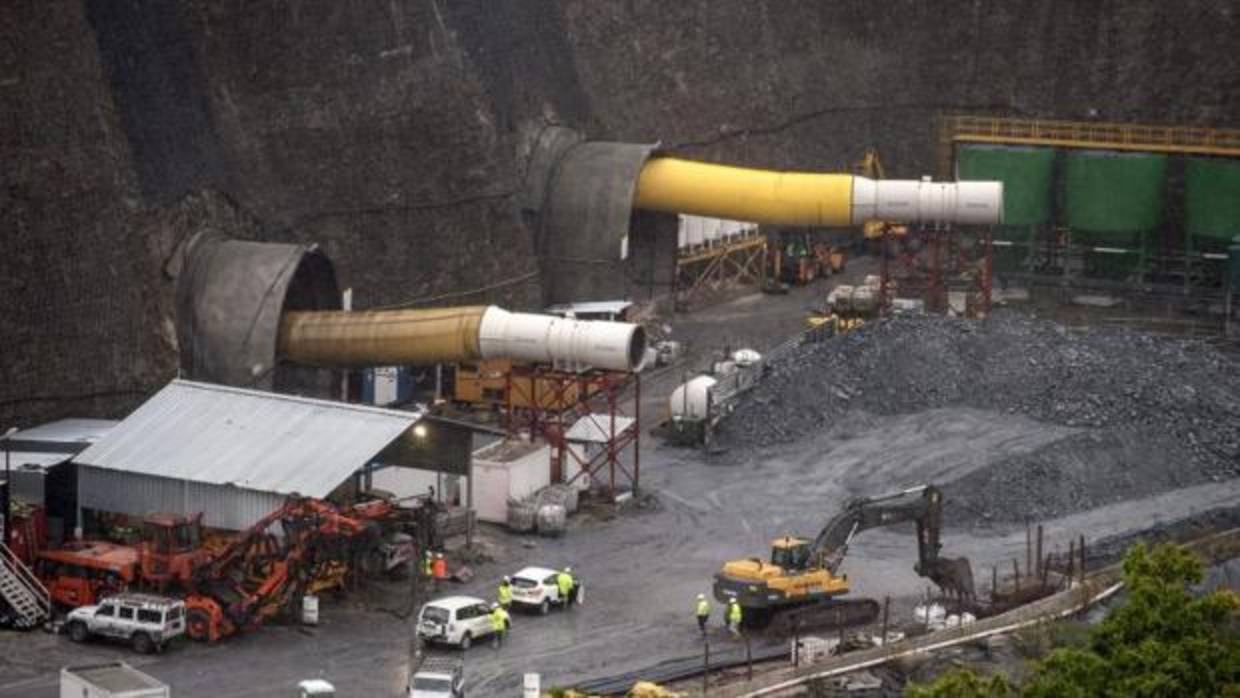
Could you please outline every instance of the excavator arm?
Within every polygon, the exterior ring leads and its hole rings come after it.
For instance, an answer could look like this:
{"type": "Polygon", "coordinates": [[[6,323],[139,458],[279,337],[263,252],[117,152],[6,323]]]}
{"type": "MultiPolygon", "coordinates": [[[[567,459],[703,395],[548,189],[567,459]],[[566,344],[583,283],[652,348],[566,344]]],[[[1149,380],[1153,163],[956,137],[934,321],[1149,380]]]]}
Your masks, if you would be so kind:
{"type": "Polygon", "coordinates": [[[941,556],[942,492],[934,486],[920,486],[877,497],[854,499],[821,530],[811,545],[811,555],[834,575],[842,563],[852,539],[861,531],[913,521],[916,525],[918,544],[918,561],[914,568],[918,574],[931,580],[945,591],[970,599],[975,595],[971,566],[967,558],[945,558],[941,556]]]}

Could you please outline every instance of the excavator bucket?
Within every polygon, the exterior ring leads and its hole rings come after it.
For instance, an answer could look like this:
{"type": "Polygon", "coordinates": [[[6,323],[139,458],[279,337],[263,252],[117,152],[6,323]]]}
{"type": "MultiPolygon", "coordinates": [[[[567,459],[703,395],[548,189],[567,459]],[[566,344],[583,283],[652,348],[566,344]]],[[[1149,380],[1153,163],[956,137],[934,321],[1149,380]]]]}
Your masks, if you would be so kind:
{"type": "Polygon", "coordinates": [[[940,558],[933,560],[928,569],[923,572],[924,576],[930,579],[945,592],[959,597],[963,599],[975,599],[974,579],[970,561],[965,557],[960,558],[940,558]]]}

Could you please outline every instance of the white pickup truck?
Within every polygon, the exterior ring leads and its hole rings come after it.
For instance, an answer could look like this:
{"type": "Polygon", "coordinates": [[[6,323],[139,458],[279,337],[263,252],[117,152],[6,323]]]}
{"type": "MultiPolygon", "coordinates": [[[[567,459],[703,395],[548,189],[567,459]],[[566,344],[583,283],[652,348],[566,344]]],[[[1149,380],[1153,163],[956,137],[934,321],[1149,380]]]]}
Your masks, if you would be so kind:
{"type": "Polygon", "coordinates": [[[81,643],[97,636],[128,642],[140,653],[162,651],[169,642],[185,633],[186,616],[184,602],[175,599],[148,594],[124,593],[105,598],[98,605],[79,607],[70,612],[66,620],[65,629],[73,641],[81,643]]]}

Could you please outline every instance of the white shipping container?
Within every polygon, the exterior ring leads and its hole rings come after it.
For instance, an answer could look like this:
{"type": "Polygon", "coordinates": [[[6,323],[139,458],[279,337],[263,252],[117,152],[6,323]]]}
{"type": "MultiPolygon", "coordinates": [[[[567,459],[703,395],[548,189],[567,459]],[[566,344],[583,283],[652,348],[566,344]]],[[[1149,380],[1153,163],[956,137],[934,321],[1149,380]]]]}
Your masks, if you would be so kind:
{"type": "Polygon", "coordinates": [[[168,686],[150,676],[131,667],[123,662],[107,662],[109,663],[62,668],[60,678],[60,698],[169,698],[171,694],[168,686]]]}

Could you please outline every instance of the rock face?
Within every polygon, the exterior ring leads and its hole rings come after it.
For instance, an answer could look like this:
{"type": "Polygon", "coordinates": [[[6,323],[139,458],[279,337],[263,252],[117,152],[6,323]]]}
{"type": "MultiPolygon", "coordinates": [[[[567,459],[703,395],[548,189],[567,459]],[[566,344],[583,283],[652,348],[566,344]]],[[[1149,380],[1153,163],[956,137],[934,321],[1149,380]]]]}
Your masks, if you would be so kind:
{"type": "Polygon", "coordinates": [[[870,145],[879,147],[893,177],[931,172],[935,154],[933,116],[944,111],[1234,126],[1240,103],[1240,58],[1232,49],[1238,13],[1226,3],[896,3],[786,3],[709,0],[654,2],[411,0],[389,3],[191,1],[150,4],[99,0],[15,1],[0,5],[0,88],[5,98],[0,206],[6,227],[0,265],[0,332],[5,338],[5,379],[0,387],[0,424],[27,424],[54,416],[121,413],[171,375],[174,359],[158,297],[168,291],[158,223],[165,209],[182,210],[184,197],[202,191],[240,212],[220,216],[259,222],[230,232],[271,240],[320,242],[362,306],[489,288],[459,301],[495,300],[526,308],[541,301],[536,227],[515,201],[532,135],[547,122],[572,125],[602,139],[660,141],[690,156],[777,167],[839,169],[870,145]]]}

